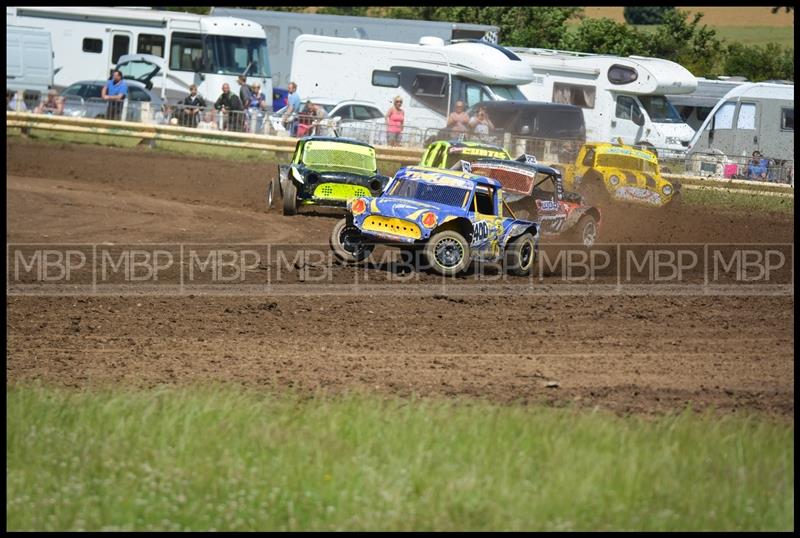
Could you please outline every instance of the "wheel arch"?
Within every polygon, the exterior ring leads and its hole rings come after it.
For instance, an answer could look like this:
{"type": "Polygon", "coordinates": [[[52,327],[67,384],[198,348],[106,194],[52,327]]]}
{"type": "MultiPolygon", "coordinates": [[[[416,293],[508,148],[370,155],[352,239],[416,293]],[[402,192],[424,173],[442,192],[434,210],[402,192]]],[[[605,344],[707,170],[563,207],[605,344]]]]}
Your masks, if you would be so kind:
{"type": "Polygon", "coordinates": [[[471,221],[464,217],[457,217],[441,224],[431,231],[430,235],[431,237],[435,234],[441,231],[450,230],[458,232],[470,243],[471,243],[473,232],[473,225],[471,221]]]}

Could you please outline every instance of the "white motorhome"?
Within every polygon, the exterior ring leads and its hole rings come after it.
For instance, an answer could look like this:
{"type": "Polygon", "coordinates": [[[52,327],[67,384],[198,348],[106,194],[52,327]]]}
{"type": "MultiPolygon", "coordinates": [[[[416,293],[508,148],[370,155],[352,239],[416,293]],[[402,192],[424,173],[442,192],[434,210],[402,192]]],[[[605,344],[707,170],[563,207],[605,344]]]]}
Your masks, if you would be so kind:
{"type": "Polygon", "coordinates": [[[794,85],[767,83],[743,83],[733,88],[717,102],[691,141],[689,148],[689,155],[700,154],[722,154],[729,157],[747,158],[756,150],[769,159],[794,161],[794,85]]]}
{"type": "Polygon", "coordinates": [[[269,44],[269,53],[274,85],[285,89],[289,81],[294,41],[300,34],[312,34],[339,37],[355,37],[367,39],[379,39],[397,42],[416,44],[420,38],[427,36],[439,37],[449,44],[452,40],[494,38],[495,42],[500,29],[496,26],[438,21],[394,19],[357,16],[347,16],[312,13],[280,12],[276,11],[222,7],[214,7],[210,14],[218,16],[229,16],[251,20],[261,25],[265,30],[269,44]]]}
{"type": "Polygon", "coordinates": [[[187,96],[190,84],[197,84],[199,93],[207,99],[214,100],[219,96],[223,82],[229,83],[234,92],[238,91],[237,76],[246,73],[249,83],[259,82],[270,102],[272,96],[266,37],[262,27],[250,21],[226,17],[213,17],[184,13],[143,9],[96,7],[7,7],[7,24],[34,26],[51,31],[56,72],[54,85],[59,90],[79,80],[107,78],[121,56],[131,53],[143,53],[165,58],[166,76],[153,78],[154,87],[168,100],[187,96]]]}
{"type": "Polygon", "coordinates": [[[621,138],[624,143],[651,146],[670,153],[684,153],[695,131],[687,125],[665,94],[685,94],[693,92],[697,86],[697,80],[688,70],[671,61],[635,56],[623,57],[531,48],[510,48],[528,63],[534,76],[532,82],[521,88],[528,99],[577,105],[583,108],[588,141],[611,142],[621,138]]]}
{"type": "Polygon", "coordinates": [[[503,47],[482,41],[469,40],[445,45],[440,38],[430,37],[422,38],[419,44],[413,44],[311,35],[300,35],[295,42],[292,62],[291,79],[298,83],[298,94],[322,96],[336,100],[356,99],[373,103],[382,110],[388,110],[394,96],[399,95],[404,98],[405,125],[422,129],[443,127],[456,101],[463,100],[468,106],[483,100],[526,100],[518,86],[532,81],[531,69],[518,57],[503,47]]]}
{"type": "Polygon", "coordinates": [[[53,86],[54,69],[53,64],[53,51],[50,32],[42,29],[7,25],[6,39],[7,43],[7,91],[22,91],[34,94],[44,94],[53,86]]]}
{"type": "Polygon", "coordinates": [[[717,80],[698,78],[698,85],[695,91],[689,94],[667,94],[669,99],[679,112],[684,121],[694,129],[697,130],[719,100],[732,89],[746,81],[746,79],[737,80],[731,77],[717,80]]]}

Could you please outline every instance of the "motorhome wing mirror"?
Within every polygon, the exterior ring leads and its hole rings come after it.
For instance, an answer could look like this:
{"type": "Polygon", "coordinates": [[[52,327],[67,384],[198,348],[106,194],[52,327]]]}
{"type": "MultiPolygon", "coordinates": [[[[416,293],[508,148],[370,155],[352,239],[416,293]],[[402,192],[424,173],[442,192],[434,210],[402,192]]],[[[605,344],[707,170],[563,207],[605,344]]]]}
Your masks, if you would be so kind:
{"type": "Polygon", "coordinates": [[[644,117],[640,110],[636,109],[634,109],[632,116],[632,120],[635,124],[639,126],[643,126],[644,124],[644,117]]]}

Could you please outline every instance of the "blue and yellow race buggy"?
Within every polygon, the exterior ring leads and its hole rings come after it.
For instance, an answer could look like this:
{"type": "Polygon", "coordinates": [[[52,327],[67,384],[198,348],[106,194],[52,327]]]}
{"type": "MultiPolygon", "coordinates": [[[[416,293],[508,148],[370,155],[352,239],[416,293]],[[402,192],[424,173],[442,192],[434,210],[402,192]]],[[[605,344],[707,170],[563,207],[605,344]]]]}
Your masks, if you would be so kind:
{"type": "Polygon", "coordinates": [[[350,139],[312,136],[299,139],[296,145],[291,164],[279,165],[278,176],[272,178],[267,188],[266,202],[267,210],[271,209],[279,193],[283,197],[283,215],[296,215],[299,206],[313,205],[345,208],[348,200],[360,196],[379,195],[390,179],[378,173],[374,148],[368,144],[350,139]]]}
{"type": "Polygon", "coordinates": [[[500,183],[492,179],[460,171],[417,166],[401,168],[379,197],[358,197],[349,202],[347,216],[336,225],[331,235],[330,244],[337,257],[350,264],[366,260],[379,242],[406,250],[421,251],[426,265],[441,275],[450,276],[465,271],[473,260],[502,262],[506,271],[521,276],[529,275],[536,259],[539,238],[538,225],[534,222],[516,219],[504,199],[500,183]]]}

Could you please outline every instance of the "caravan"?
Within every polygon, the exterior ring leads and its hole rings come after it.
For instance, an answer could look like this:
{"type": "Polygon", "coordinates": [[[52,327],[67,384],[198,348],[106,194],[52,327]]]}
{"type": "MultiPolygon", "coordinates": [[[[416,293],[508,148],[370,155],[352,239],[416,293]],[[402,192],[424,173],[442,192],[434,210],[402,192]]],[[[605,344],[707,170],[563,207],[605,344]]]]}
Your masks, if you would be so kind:
{"type": "Polygon", "coordinates": [[[693,129],[685,123],[666,95],[692,93],[697,87],[696,78],[682,66],[666,60],[636,56],[622,57],[530,48],[510,48],[513,52],[525,60],[532,70],[533,81],[521,88],[527,99],[577,105],[584,110],[587,140],[601,142],[616,141],[621,138],[624,143],[651,146],[664,153],[684,153],[694,133],[693,129]]]}
{"type": "Polygon", "coordinates": [[[262,27],[250,21],[226,17],[210,17],[193,14],[143,9],[96,7],[7,7],[7,25],[23,25],[41,28],[51,32],[56,72],[54,84],[57,89],[62,89],[75,82],[86,79],[107,79],[121,56],[133,53],[153,55],[164,60],[165,74],[152,79],[161,96],[169,99],[184,98],[191,84],[197,84],[199,92],[212,101],[220,94],[223,83],[228,82],[234,89],[238,74],[246,74],[250,83],[259,82],[268,98],[272,96],[266,37],[262,27]]]}
{"type": "Polygon", "coordinates": [[[746,80],[736,80],[731,78],[716,80],[698,78],[698,86],[694,93],[686,94],[668,94],[667,96],[686,123],[696,130],[699,128],[717,102],[732,89],[746,81],[746,80]]]}
{"type": "Polygon", "coordinates": [[[766,158],[775,162],[770,167],[770,174],[776,181],[787,181],[793,173],[794,147],[794,85],[766,83],[744,83],[735,87],[719,100],[707,117],[690,143],[688,155],[694,162],[700,162],[704,156],[718,156],[722,164],[741,168],[754,151],[759,152],[766,158]]]}
{"type": "Polygon", "coordinates": [[[54,69],[53,64],[53,52],[50,32],[42,29],[7,25],[7,92],[13,92],[22,91],[28,93],[28,99],[36,99],[39,95],[44,94],[53,86],[54,69]]]}
{"type": "Polygon", "coordinates": [[[373,103],[384,111],[390,107],[393,97],[399,95],[404,99],[405,107],[404,125],[423,129],[444,127],[449,114],[458,100],[464,101],[469,106],[483,100],[526,99],[517,85],[529,83],[533,78],[530,68],[517,56],[505,48],[482,41],[469,40],[445,45],[440,38],[427,37],[414,44],[309,35],[300,35],[295,42],[292,64],[291,80],[298,82],[300,95],[322,96],[335,100],[357,99],[373,103]]]}

